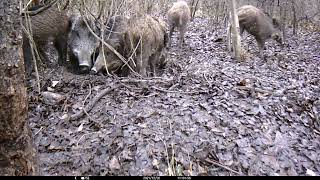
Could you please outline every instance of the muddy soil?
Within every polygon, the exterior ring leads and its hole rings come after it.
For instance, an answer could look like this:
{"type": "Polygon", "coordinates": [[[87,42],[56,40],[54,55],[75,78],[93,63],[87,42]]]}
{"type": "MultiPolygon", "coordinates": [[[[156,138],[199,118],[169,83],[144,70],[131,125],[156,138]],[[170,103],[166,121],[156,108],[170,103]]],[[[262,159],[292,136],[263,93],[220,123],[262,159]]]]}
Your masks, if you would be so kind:
{"type": "Polygon", "coordinates": [[[40,74],[42,91],[54,92],[62,96],[57,102],[38,95],[34,83],[29,89],[29,118],[39,156],[42,175],[209,175],[320,175],[320,33],[301,30],[297,37],[289,36],[287,45],[282,49],[272,41],[267,43],[266,60],[259,59],[256,43],[250,36],[244,39],[244,46],[248,51],[246,61],[236,62],[226,50],[225,38],[226,32],[223,28],[208,28],[209,20],[196,17],[191,24],[186,35],[186,45],[181,49],[177,48],[178,34],[174,34],[173,41],[166,67],[161,77],[142,79],[131,77],[87,76],[75,75],[60,67],[53,69],[43,68],[40,74]],[[101,92],[114,87],[93,106],[92,110],[75,120],[69,117],[79,112],[101,92]]]}

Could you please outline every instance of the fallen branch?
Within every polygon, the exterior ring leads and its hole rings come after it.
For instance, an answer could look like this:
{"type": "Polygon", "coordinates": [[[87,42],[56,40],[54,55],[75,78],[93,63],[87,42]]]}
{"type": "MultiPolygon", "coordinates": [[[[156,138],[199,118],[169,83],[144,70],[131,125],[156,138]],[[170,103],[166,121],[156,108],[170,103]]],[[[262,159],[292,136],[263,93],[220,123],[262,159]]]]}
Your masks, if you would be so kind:
{"type": "Polygon", "coordinates": [[[108,89],[106,89],[102,91],[94,97],[94,99],[88,104],[83,109],[77,113],[71,116],[70,119],[72,121],[76,120],[82,117],[85,113],[89,113],[97,102],[103,97],[110,92],[121,87],[123,85],[119,85],[112,88],[108,89]]]}
{"type": "Polygon", "coordinates": [[[230,168],[221,164],[221,163],[216,162],[209,159],[205,159],[206,162],[217,166],[225,169],[229,171],[238,175],[242,175],[244,174],[237,171],[233,170],[230,168]]]}
{"type": "Polygon", "coordinates": [[[154,78],[135,79],[124,79],[120,80],[120,82],[125,83],[139,83],[143,82],[152,83],[167,83],[172,81],[175,79],[168,79],[156,77],[152,77],[154,78]]]}
{"type": "Polygon", "coordinates": [[[254,87],[240,86],[236,86],[235,89],[247,91],[258,92],[256,93],[266,94],[273,95],[274,93],[270,91],[254,87]]]}
{"type": "Polygon", "coordinates": [[[158,91],[169,93],[175,93],[180,94],[178,93],[183,94],[198,94],[205,93],[205,94],[209,92],[205,91],[194,91],[190,92],[176,91],[172,91],[164,89],[159,88],[152,86],[151,88],[158,91]]]}

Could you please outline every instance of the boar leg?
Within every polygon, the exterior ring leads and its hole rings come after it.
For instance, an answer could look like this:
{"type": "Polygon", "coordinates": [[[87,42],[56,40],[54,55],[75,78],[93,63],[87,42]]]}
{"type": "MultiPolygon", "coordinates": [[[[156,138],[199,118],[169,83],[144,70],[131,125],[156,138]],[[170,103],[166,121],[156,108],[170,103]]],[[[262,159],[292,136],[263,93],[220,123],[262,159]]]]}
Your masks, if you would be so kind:
{"type": "Polygon", "coordinates": [[[32,58],[33,60],[31,49],[29,40],[26,38],[24,38],[23,43],[23,49],[24,61],[25,71],[28,77],[29,76],[30,76],[32,72],[33,65],[33,61],[32,58]]]}
{"type": "Polygon", "coordinates": [[[136,62],[137,67],[136,71],[143,77],[147,77],[147,69],[148,61],[150,56],[148,52],[149,51],[144,51],[146,52],[141,53],[138,55],[137,56],[137,64],[136,62]]]}
{"type": "Polygon", "coordinates": [[[149,55],[145,55],[147,56],[144,56],[142,60],[142,64],[140,72],[143,77],[147,77],[147,71],[148,61],[150,56],[149,55]]]}
{"type": "Polygon", "coordinates": [[[157,76],[156,70],[157,62],[160,61],[160,54],[161,53],[157,52],[151,56],[149,61],[150,67],[152,74],[154,77],[157,76]]]}
{"type": "Polygon", "coordinates": [[[264,53],[263,55],[264,50],[264,46],[265,48],[264,43],[262,40],[258,39],[257,38],[258,48],[259,48],[260,58],[264,59],[264,53]]]}
{"type": "Polygon", "coordinates": [[[179,29],[180,33],[180,44],[179,44],[181,48],[183,43],[184,45],[185,42],[184,35],[186,31],[186,27],[183,26],[179,28],[180,30],[179,29]]]}
{"type": "Polygon", "coordinates": [[[59,57],[58,58],[58,63],[60,66],[65,65],[66,61],[67,47],[67,37],[65,36],[58,36],[55,40],[54,45],[56,49],[58,52],[59,57]]]}
{"type": "Polygon", "coordinates": [[[143,76],[142,74],[142,70],[143,60],[144,57],[142,57],[143,55],[143,53],[141,53],[137,55],[136,60],[136,72],[143,76]]]}
{"type": "Polygon", "coordinates": [[[169,38],[168,46],[171,47],[172,37],[174,30],[174,26],[172,25],[171,27],[170,25],[169,38]]]}
{"type": "Polygon", "coordinates": [[[46,53],[47,48],[46,43],[47,42],[35,42],[37,45],[37,49],[41,60],[43,64],[44,64],[48,67],[52,67],[50,63],[49,59],[46,53]]]}
{"type": "Polygon", "coordinates": [[[240,26],[240,35],[242,36],[244,32],[245,28],[242,26],[240,26]]]}
{"type": "Polygon", "coordinates": [[[165,47],[161,52],[159,56],[159,61],[158,65],[160,69],[164,69],[164,68],[166,64],[167,53],[167,49],[165,47]]]}

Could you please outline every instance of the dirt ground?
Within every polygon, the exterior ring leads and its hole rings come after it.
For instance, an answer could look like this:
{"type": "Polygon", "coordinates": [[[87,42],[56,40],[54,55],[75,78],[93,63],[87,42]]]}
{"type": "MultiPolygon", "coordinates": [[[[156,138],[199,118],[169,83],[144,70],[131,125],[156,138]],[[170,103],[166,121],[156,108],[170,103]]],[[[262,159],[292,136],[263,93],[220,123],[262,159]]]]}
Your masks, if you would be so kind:
{"type": "Polygon", "coordinates": [[[34,83],[29,90],[29,116],[36,147],[39,153],[39,159],[42,175],[207,175],[320,175],[320,37],[320,33],[300,31],[298,37],[291,36],[290,30],[287,45],[282,49],[272,41],[267,43],[266,60],[259,59],[256,43],[250,36],[244,39],[244,47],[248,50],[246,62],[238,62],[231,58],[226,49],[226,44],[218,38],[225,39],[226,31],[222,29],[213,30],[208,27],[208,19],[196,18],[191,24],[186,35],[186,44],[181,51],[177,46],[178,34],[174,34],[167,65],[161,77],[140,80],[130,77],[117,78],[115,77],[88,75],[84,76],[72,74],[62,67],[41,70],[42,92],[48,91],[63,95],[58,103],[37,94],[34,83]],[[69,119],[73,115],[79,112],[84,106],[93,101],[94,97],[103,90],[117,87],[104,96],[94,105],[93,109],[77,120],[69,119]]]}

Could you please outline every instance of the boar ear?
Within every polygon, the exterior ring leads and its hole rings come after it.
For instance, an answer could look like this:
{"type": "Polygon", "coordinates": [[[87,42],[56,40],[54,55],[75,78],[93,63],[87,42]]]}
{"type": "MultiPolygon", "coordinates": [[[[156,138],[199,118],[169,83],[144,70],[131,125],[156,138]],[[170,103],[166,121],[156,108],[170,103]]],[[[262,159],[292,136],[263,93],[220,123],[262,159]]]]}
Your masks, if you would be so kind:
{"type": "Polygon", "coordinates": [[[280,22],[278,18],[277,17],[273,17],[272,20],[272,22],[275,28],[280,28],[280,22]]]}

